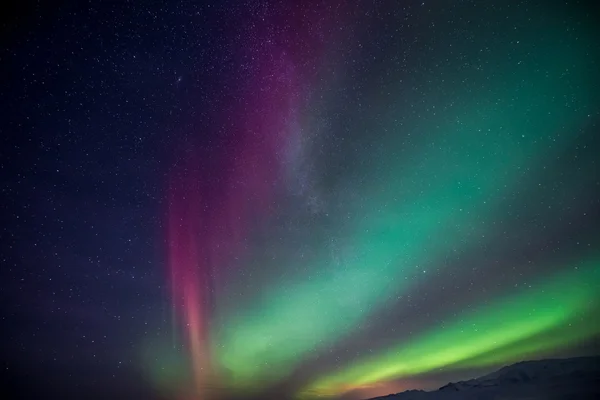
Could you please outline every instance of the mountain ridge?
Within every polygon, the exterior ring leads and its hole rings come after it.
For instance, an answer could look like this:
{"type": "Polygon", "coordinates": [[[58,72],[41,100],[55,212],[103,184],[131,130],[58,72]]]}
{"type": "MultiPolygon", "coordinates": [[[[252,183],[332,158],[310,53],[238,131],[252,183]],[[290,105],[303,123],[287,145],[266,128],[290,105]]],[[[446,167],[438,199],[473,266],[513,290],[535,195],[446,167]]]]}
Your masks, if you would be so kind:
{"type": "Polygon", "coordinates": [[[589,356],[572,358],[523,361],[503,367],[493,372],[474,379],[449,383],[433,391],[413,390],[372,398],[367,400],[472,400],[506,400],[511,399],[536,400],[549,399],[553,400],[580,399],[600,399],[600,356],[589,356]]]}

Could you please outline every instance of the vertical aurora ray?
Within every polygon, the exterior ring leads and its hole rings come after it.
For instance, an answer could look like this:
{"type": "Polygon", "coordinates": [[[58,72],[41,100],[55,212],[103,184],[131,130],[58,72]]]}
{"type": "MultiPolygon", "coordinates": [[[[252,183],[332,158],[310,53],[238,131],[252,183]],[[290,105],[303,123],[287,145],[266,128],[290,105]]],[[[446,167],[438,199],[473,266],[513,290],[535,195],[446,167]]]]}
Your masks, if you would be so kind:
{"type": "Polygon", "coordinates": [[[207,308],[207,291],[211,289],[207,278],[208,266],[201,262],[199,237],[201,225],[200,215],[194,208],[194,204],[201,201],[198,191],[198,183],[180,176],[179,186],[172,182],[170,195],[168,229],[168,255],[173,313],[174,318],[181,321],[191,361],[194,386],[193,392],[202,396],[206,378],[209,374],[209,350],[207,346],[206,330],[207,308]]]}
{"type": "Polygon", "coordinates": [[[266,212],[269,204],[269,186],[274,177],[273,168],[275,157],[265,157],[266,154],[274,154],[268,139],[261,141],[243,139],[226,158],[220,161],[233,166],[218,181],[225,183],[219,188],[201,185],[207,178],[205,173],[201,173],[196,163],[188,162],[174,172],[169,209],[169,265],[174,314],[182,326],[187,341],[196,389],[195,393],[205,399],[210,397],[205,390],[207,383],[216,379],[210,351],[209,323],[217,289],[214,284],[216,273],[215,268],[223,268],[234,252],[238,251],[246,230],[249,214],[266,212]]]}
{"type": "MultiPolygon", "coordinates": [[[[215,319],[214,310],[219,288],[214,284],[222,269],[228,268],[230,261],[243,254],[243,248],[253,222],[269,214],[273,205],[273,193],[287,160],[283,156],[291,138],[298,134],[295,130],[304,99],[308,97],[307,88],[315,73],[301,65],[309,57],[318,57],[326,22],[315,18],[321,6],[316,6],[312,14],[280,13],[284,17],[275,23],[287,29],[286,34],[274,35],[269,24],[251,24],[242,35],[253,40],[236,49],[238,57],[243,61],[241,67],[244,78],[235,90],[231,110],[224,112],[226,132],[220,140],[222,150],[210,156],[208,161],[196,155],[201,152],[194,146],[185,149],[187,153],[171,172],[168,226],[169,250],[169,270],[173,303],[173,313],[184,331],[194,378],[195,394],[204,399],[212,397],[205,388],[209,383],[217,381],[223,366],[213,355],[214,342],[209,324],[215,319]],[[290,52],[289,43],[310,43],[309,49],[297,48],[290,52]]],[[[278,14],[269,8],[265,8],[264,15],[273,14],[268,20],[272,23],[278,14]]]]}
{"type": "Polygon", "coordinates": [[[396,348],[389,349],[383,354],[358,363],[331,376],[323,378],[311,385],[300,397],[311,394],[332,395],[339,394],[355,387],[367,386],[377,382],[414,376],[441,368],[494,365],[513,360],[516,354],[539,353],[565,346],[598,333],[599,323],[587,320],[598,306],[600,283],[600,259],[594,258],[567,272],[562,273],[515,295],[507,296],[479,309],[443,323],[437,328],[419,335],[413,340],[396,348]],[[571,323],[570,328],[561,330],[561,334],[542,340],[537,336],[542,333],[571,323]]]}

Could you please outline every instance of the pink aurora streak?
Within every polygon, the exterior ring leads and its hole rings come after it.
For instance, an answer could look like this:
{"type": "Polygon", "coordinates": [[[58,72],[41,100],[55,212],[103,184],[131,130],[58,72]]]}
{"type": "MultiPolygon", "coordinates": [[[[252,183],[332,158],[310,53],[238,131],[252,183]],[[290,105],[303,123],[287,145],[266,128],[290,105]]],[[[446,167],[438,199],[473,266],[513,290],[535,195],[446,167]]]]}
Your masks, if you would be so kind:
{"type": "Polygon", "coordinates": [[[218,129],[222,133],[217,152],[211,153],[208,160],[193,146],[187,149],[169,175],[168,230],[168,264],[174,315],[184,332],[193,371],[195,396],[205,400],[211,396],[206,390],[206,383],[215,378],[215,368],[210,352],[209,323],[215,288],[214,281],[215,271],[226,267],[232,257],[240,251],[240,244],[248,234],[249,218],[267,214],[273,202],[274,188],[280,175],[286,141],[307,95],[305,89],[315,73],[308,54],[317,55],[315,43],[321,41],[321,32],[316,31],[317,24],[312,21],[317,13],[299,20],[291,13],[287,19],[272,17],[286,33],[274,35],[274,24],[252,25],[247,33],[250,42],[242,48],[241,58],[249,61],[242,67],[249,76],[237,91],[235,104],[223,116],[226,122],[218,129]],[[294,49],[290,49],[290,43],[301,43],[294,49]],[[297,67],[302,60],[302,68],[297,67]]]}
{"type": "Polygon", "coordinates": [[[213,282],[215,269],[225,267],[247,233],[249,216],[267,212],[272,200],[272,190],[278,177],[280,162],[278,152],[286,133],[286,123],[293,115],[295,108],[294,100],[296,91],[292,74],[288,71],[285,78],[266,78],[273,72],[265,70],[260,73],[265,80],[270,80],[273,87],[269,92],[258,92],[246,101],[251,110],[240,110],[243,120],[239,127],[233,129],[232,140],[224,145],[224,150],[212,171],[202,170],[192,156],[173,170],[170,180],[168,231],[169,255],[168,259],[174,312],[184,329],[191,360],[197,394],[203,398],[208,397],[204,389],[206,381],[214,373],[209,349],[208,322],[210,315],[210,302],[215,290],[213,282]]]}

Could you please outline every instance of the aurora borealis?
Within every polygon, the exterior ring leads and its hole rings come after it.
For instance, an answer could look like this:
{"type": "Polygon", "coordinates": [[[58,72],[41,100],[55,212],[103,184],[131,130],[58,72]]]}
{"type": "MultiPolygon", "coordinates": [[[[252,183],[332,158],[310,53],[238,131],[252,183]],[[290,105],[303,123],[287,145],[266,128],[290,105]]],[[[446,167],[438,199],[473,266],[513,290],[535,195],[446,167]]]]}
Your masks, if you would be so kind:
{"type": "MultiPolygon", "coordinates": [[[[293,372],[309,366],[315,354],[327,353],[338,342],[353,336],[391,303],[399,314],[407,305],[401,300],[421,284],[434,293],[455,266],[446,271],[449,261],[499,245],[516,252],[512,265],[493,266],[481,259],[474,268],[493,275],[507,266],[519,271],[524,260],[519,251],[544,259],[544,255],[513,242],[524,228],[512,214],[520,207],[539,208],[529,212],[553,225],[570,207],[591,192],[583,187],[585,179],[597,179],[583,172],[566,181],[555,182],[555,164],[569,147],[585,144],[585,121],[592,117],[595,94],[590,89],[596,81],[589,58],[589,41],[557,33],[551,26],[561,23],[554,9],[536,21],[510,20],[517,32],[496,40],[493,32],[478,32],[470,46],[459,50],[463,60],[439,64],[438,58],[451,43],[430,41],[412,55],[422,63],[425,77],[416,95],[408,96],[398,75],[380,73],[374,86],[357,95],[371,110],[361,110],[361,104],[339,106],[334,93],[354,79],[347,64],[327,68],[328,51],[338,57],[329,40],[345,40],[333,34],[315,45],[303,25],[314,26],[310,15],[298,22],[290,45],[278,46],[277,37],[258,50],[257,59],[292,59],[299,42],[314,46],[310,56],[301,51],[302,65],[274,63],[257,69],[252,79],[266,83],[273,93],[250,95],[251,113],[260,113],[262,126],[246,125],[236,134],[254,133],[253,148],[243,142],[241,150],[254,155],[254,162],[232,150],[231,173],[238,182],[222,181],[224,191],[251,187],[251,195],[225,192],[209,213],[228,216],[228,220],[204,224],[210,230],[227,230],[226,238],[204,248],[210,254],[226,245],[231,259],[213,263],[213,268],[227,268],[247,286],[242,289],[232,276],[219,277],[214,312],[204,331],[211,334],[205,349],[224,385],[244,394],[287,379],[293,372]],[[357,107],[351,127],[336,127],[330,115],[350,106],[357,107]],[[252,216],[241,214],[248,203],[229,205],[247,197],[250,204],[271,203],[265,207],[253,207],[252,216]],[[328,172],[343,167],[348,174],[328,177],[328,172]],[[262,221],[243,233],[250,217],[262,221]],[[555,195],[559,183],[560,192],[574,194],[570,200],[555,195]],[[349,160],[339,159],[335,153],[350,153],[349,160]],[[281,82],[282,67],[288,71],[281,82]]],[[[425,330],[404,345],[380,348],[381,358],[359,356],[308,385],[308,393],[338,395],[355,387],[424,373],[481,358],[474,366],[497,365],[529,353],[533,356],[595,336],[599,327],[587,327],[558,339],[551,335],[539,345],[537,336],[561,327],[583,314],[596,312],[598,277],[593,267],[562,279],[571,286],[533,287],[524,294],[501,302],[502,286],[490,288],[486,301],[499,303],[433,331],[425,330]],[[520,304],[550,304],[538,307],[539,315],[520,304]]],[[[280,30],[281,16],[275,7],[269,27],[280,30]]],[[[391,69],[385,60],[390,54],[383,50],[377,67],[391,69]]],[[[360,73],[369,73],[374,66],[367,61],[360,73]]],[[[578,257],[562,261],[571,269],[578,257]]],[[[320,23],[326,25],[332,17],[325,12],[320,23]]],[[[249,36],[266,43],[258,34],[249,36]]]]}
{"type": "Polygon", "coordinates": [[[543,283],[535,291],[511,296],[458,317],[458,321],[442,322],[441,327],[419,336],[415,342],[410,341],[400,348],[387,349],[383,355],[316,384],[313,390],[330,390],[334,393],[341,388],[366,385],[392,378],[417,375],[443,366],[454,364],[476,366],[497,363],[501,360],[506,363],[525,355],[554,348],[567,341],[584,338],[597,332],[598,324],[595,320],[582,322],[597,305],[597,283],[599,268],[595,259],[576,273],[555,277],[548,283],[543,283]],[[537,335],[566,325],[570,328],[560,331],[560,340],[557,333],[544,340],[537,335]]]}
{"type": "Polygon", "coordinates": [[[23,134],[5,146],[14,152],[5,185],[14,198],[8,205],[7,252],[1,288],[6,289],[6,342],[6,373],[25,382],[34,375],[45,392],[68,393],[75,398],[94,393],[100,398],[138,398],[178,400],[283,399],[363,399],[409,389],[436,388],[453,379],[466,379],[524,359],[599,354],[600,322],[600,135],[600,47],[597,27],[586,2],[499,1],[227,1],[221,2],[116,5],[40,8],[5,29],[12,35],[13,81],[2,94],[11,129],[23,134]],[[78,382],[62,392],[53,381],[78,382]]]}

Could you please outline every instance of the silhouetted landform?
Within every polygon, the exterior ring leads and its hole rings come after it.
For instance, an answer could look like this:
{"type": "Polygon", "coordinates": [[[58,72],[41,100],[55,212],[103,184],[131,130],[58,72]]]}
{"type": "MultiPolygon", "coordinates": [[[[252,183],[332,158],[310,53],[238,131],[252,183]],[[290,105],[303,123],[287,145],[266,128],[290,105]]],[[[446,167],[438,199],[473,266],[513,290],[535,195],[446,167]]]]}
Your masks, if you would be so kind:
{"type": "Polygon", "coordinates": [[[428,391],[412,390],[375,398],[370,400],[495,400],[577,400],[600,399],[600,356],[596,357],[585,357],[565,359],[553,359],[521,362],[504,367],[497,371],[475,379],[453,383],[449,383],[435,391],[428,391]]]}

